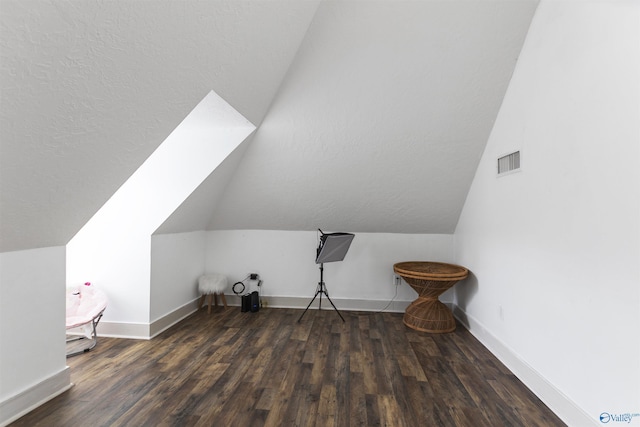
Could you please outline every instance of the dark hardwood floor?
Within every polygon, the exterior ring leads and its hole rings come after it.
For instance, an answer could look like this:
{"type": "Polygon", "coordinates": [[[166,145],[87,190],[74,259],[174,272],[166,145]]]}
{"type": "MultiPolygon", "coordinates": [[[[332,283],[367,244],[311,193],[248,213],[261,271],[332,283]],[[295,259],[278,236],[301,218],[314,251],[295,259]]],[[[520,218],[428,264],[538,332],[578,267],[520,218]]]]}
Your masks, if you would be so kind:
{"type": "Polygon", "coordinates": [[[16,421],[12,426],[391,426],[560,426],[564,424],[464,328],[458,327],[454,333],[438,335],[422,333],[406,328],[402,322],[402,314],[343,312],[344,324],[333,310],[307,312],[301,322],[297,323],[302,310],[284,309],[263,309],[256,313],[241,313],[238,307],[216,308],[209,316],[204,308],[149,342],[101,337],[97,347],[91,352],[67,359],[75,387],[16,421]]]}

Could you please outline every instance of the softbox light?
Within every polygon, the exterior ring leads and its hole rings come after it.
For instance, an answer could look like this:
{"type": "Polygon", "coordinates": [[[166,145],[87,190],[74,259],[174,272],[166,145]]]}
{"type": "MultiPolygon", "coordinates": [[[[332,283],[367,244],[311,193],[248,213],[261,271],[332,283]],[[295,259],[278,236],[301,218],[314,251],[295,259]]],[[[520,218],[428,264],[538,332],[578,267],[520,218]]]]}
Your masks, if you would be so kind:
{"type": "Polygon", "coordinates": [[[354,234],[348,233],[330,233],[328,234],[322,234],[320,238],[320,244],[317,250],[316,264],[326,263],[331,262],[342,261],[346,254],[354,237],[354,234]]]}
{"type": "Polygon", "coordinates": [[[313,298],[298,320],[299,323],[315,299],[319,296],[319,304],[318,309],[322,310],[322,295],[326,297],[344,323],[345,320],[329,297],[323,278],[323,264],[329,262],[342,261],[346,254],[354,237],[354,234],[348,233],[324,233],[319,228],[318,230],[321,234],[318,245],[316,255],[316,264],[320,264],[320,281],[317,287],[316,292],[313,298]]]}

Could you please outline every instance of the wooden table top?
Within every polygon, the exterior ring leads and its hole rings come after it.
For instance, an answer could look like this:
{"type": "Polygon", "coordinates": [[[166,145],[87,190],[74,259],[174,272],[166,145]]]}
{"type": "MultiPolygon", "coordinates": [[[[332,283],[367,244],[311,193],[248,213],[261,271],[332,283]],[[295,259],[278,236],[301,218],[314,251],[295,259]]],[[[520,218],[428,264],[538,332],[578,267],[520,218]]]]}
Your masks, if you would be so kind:
{"type": "Polygon", "coordinates": [[[426,280],[462,280],[468,276],[468,270],[464,267],[458,265],[445,263],[424,261],[409,261],[394,264],[394,271],[401,276],[426,280]]]}

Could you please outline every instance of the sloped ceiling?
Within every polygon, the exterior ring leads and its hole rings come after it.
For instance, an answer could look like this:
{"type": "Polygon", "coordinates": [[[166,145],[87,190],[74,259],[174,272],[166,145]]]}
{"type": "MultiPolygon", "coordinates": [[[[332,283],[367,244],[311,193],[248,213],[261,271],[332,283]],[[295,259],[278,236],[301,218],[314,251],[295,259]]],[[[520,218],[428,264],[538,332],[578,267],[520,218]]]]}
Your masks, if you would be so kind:
{"type": "MultiPolygon", "coordinates": [[[[533,1],[322,1],[299,51],[269,111],[220,198],[206,207],[213,211],[208,224],[183,222],[182,229],[190,227],[216,229],[267,229],[413,233],[452,233],[508,84],[537,4],[533,1]]],[[[201,209],[211,184],[206,182],[178,212],[201,209]]],[[[178,231],[182,228],[174,220],[171,227],[160,231],[178,231]]]]}
{"type": "Polygon", "coordinates": [[[1,0],[0,5],[1,92],[0,119],[0,251],[65,245],[84,224],[197,104],[209,91],[214,90],[254,124],[261,122],[297,50],[318,5],[318,1],[240,0],[146,2],[129,0],[91,1],[1,0]]]}
{"type": "Polygon", "coordinates": [[[212,88],[259,128],[251,141],[247,142],[199,187],[158,232],[210,229],[259,229],[372,231],[410,233],[449,233],[453,231],[538,1],[450,0],[444,1],[339,1],[257,0],[144,2],[121,0],[106,2],[76,2],[3,0],[0,6],[1,41],[0,170],[0,251],[66,244],[81,227],[212,88]]]}

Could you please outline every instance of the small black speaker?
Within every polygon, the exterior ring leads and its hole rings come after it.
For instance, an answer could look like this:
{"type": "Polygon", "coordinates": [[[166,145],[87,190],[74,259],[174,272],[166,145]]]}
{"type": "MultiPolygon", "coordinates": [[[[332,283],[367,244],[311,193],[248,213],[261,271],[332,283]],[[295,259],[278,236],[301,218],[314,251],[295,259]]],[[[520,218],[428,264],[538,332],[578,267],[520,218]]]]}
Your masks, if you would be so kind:
{"type": "Polygon", "coordinates": [[[251,308],[251,294],[244,294],[246,295],[242,295],[241,306],[241,312],[247,312],[252,311],[251,308]]]}
{"type": "Polygon", "coordinates": [[[251,312],[255,312],[259,311],[260,305],[259,298],[259,294],[257,291],[253,291],[250,295],[250,310],[251,312]]]}

